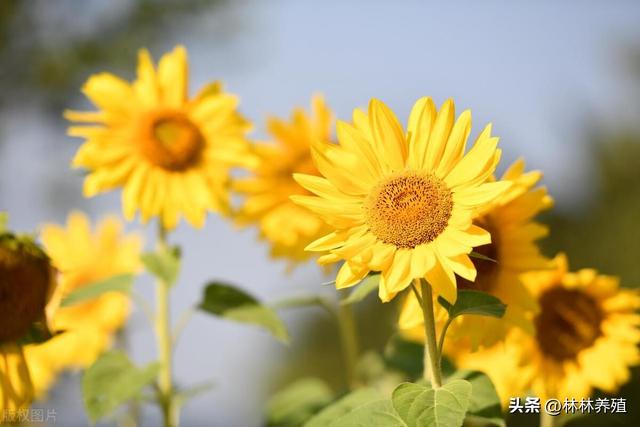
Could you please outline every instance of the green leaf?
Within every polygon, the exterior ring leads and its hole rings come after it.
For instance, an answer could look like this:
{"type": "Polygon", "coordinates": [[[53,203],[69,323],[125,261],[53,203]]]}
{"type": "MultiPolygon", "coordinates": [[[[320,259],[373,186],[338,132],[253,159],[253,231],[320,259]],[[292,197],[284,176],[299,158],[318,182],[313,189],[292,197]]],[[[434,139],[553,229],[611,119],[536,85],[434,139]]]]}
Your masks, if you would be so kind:
{"type": "Polygon", "coordinates": [[[350,293],[348,297],[341,301],[341,304],[344,305],[356,303],[361,301],[365,298],[371,293],[377,290],[379,286],[380,274],[375,274],[367,277],[350,293]]]}
{"type": "Polygon", "coordinates": [[[152,363],[142,368],[135,367],[123,351],[111,351],[104,354],[93,363],[85,372],[82,379],[82,390],[84,404],[90,419],[94,423],[110,414],[122,404],[130,400],[139,398],[143,389],[154,381],[160,367],[159,363],[152,363]]]}
{"type": "Polygon", "coordinates": [[[79,288],[66,295],[61,302],[61,307],[66,307],[85,302],[89,300],[94,299],[108,292],[115,292],[130,293],[133,282],[133,274],[120,274],[79,288]]]}
{"type": "Polygon", "coordinates": [[[409,427],[402,419],[395,410],[391,401],[384,399],[366,403],[355,408],[331,423],[328,427],[409,427]]]}
{"type": "Polygon", "coordinates": [[[329,426],[333,422],[352,411],[358,407],[367,403],[381,400],[381,394],[372,388],[361,388],[350,393],[323,409],[306,422],[302,427],[324,427],[329,426]]]}
{"type": "Polygon", "coordinates": [[[205,312],[219,316],[230,320],[257,325],[267,330],[279,340],[284,343],[287,343],[289,338],[286,328],[273,309],[261,304],[254,297],[243,291],[233,286],[220,283],[209,283],[205,289],[203,299],[199,305],[198,308],[205,312]]]}
{"type": "Polygon", "coordinates": [[[331,314],[333,314],[333,308],[331,303],[324,298],[318,295],[309,295],[307,296],[301,296],[293,297],[281,300],[276,302],[270,305],[275,309],[282,309],[297,308],[317,306],[322,308],[331,314]]]}
{"type": "Polygon", "coordinates": [[[162,281],[168,286],[172,286],[176,282],[180,267],[180,251],[179,247],[175,246],[173,247],[167,247],[156,252],[147,252],[141,256],[141,260],[148,272],[152,274],[162,281]]]}
{"type": "Polygon", "coordinates": [[[497,263],[497,260],[494,259],[475,251],[472,251],[469,255],[470,257],[478,259],[495,263],[497,263]]]}
{"type": "Polygon", "coordinates": [[[462,370],[454,373],[449,379],[462,379],[468,381],[472,386],[472,391],[467,414],[467,419],[473,419],[474,425],[483,426],[493,426],[504,427],[506,424],[503,418],[500,399],[493,384],[488,376],[482,372],[476,371],[462,370]]]}
{"type": "Polygon", "coordinates": [[[183,406],[187,401],[196,397],[213,389],[215,384],[212,382],[203,382],[205,383],[198,384],[176,392],[174,399],[176,405],[179,407],[183,406]]]}
{"type": "Polygon", "coordinates": [[[58,331],[54,334],[50,331],[45,320],[33,322],[28,331],[21,338],[17,340],[17,343],[23,346],[33,344],[41,344],[58,335],[65,333],[62,331],[58,331]]]}
{"type": "Polygon", "coordinates": [[[322,408],[331,402],[334,396],[332,391],[328,385],[321,379],[309,377],[297,380],[276,393],[267,404],[268,427],[296,427],[300,426],[322,408]]]}
{"type": "Polygon", "coordinates": [[[458,293],[456,303],[452,305],[442,297],[437,298],[439,302],[448,312],[450,317],[453,318],[462,315],[479,315],[500,318],[505,314],[506,306],[499,298],[484,292],[473,290],[459,290],[458,293]]]}
{"type": "Polygon", "coordinates": [[[424,385],[409,383],[402,384],[395,389],[392,396],[393,406],[408,427],[420,427],[424,426],[437,427],[461,427],[469,404],[472,385],[467,381],[458,379],[450,382],[436,389],[424,385]]]}

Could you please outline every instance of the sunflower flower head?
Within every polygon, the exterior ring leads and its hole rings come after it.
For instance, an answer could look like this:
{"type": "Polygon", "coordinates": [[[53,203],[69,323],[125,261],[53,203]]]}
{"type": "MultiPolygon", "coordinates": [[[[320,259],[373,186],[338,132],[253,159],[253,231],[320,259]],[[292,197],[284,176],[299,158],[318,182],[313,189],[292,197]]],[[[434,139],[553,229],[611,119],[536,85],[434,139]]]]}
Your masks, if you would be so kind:
{"type": "Polygon", "coordinates": [[[293,263],[307,260],[312,254],[303,249],[310,243],[331,231],[322,219],[307,209],[292,202],[289,197],[293,195],[309,194],[310,193],[293,179],[292,173],[304,173],[317,176],[319,173],[311,158],[311,148],[313,141],[330,141],[332,129],[332,114],[321,96],[315,96],[312,100],[312,114],[308,114],[302,109],[295,109],[289,122],[274,118],[269,119],[267,128],[274,142],[267,144],[255,144],[254,150],[259,162],[251,170],[250,176],[235,180],[233,188],[245,197],[244,203],[236,215],[236,221],[241,224],[257,223],[261,237],[270,242],[272,257],[284,257],[293,263]]]}
{"type": "Polygon", "coordinates": [[[237,113],[238,98],[223,91],[219,83],[209,84],[194,98],[188,97],[188,65],[186,49],[180,46],[162,57],[156,69],[148,51],[142,50],[139,54],[137,76],[134,82],[129,83],[109,73],[101,73],[90,77],[83,87],[83,92],[99,109],[95,112],[66,111],[64,117],[77,124],[69,128],[69,135],[86,139],[73,160],[73,166],[84,168],[89,171],[84,183],[84,193],[87,198],[119,187],[123,188],[122,201],[124,216],[131,221],[139,210],[143,223],[157,215],[166,229],[174,228],[182,215],[195,227],[203,226],[207,211],[226,213],[229,207],[228,174],[230,166],[254,164],[244,135],[251,126],[237,113]]]}
{"type": "Polygon", "coordinates": [[[16,235],[5,229],[4,218],[0,212],[0,423],[15,421],[11,418],[16,411],[28,407],[34,398],[34,388],[22,344],[23,339],[31,335],[35,327],[40,331],[48,329],[48,323],[46,307],[55,291],[55,272],[47,255],[33,240],[30,236],[16,235]]]}
{"type": "MultiPolygon", "coordinates": [[[[511,327],[518,327],[533,334],[532,316],[537,311],[537,303],[520,278],[523,273],[552,267],[552,263],[541,254],[536,241],[548,234],[548,228],[534,220],[535,216],[552,206],[553,202],[544,187],[535,187],[543,175],[538,171],[525,172],[524,160],[518,160],[509,167],[500,179],[512,183],[510,188],[491,202],[476,212],[473,220],[474,224],[490,232],[492,239],[491,243],[477,247],[475,251],[494,261],[477,258],[471,259],[477,271],[475,282],[459,277],[457,283],[459,288],[483,291],[495,296],[507,305],[505,316],[500,319],[483,316],[462,316],[455,319],[448,330],[446,352],[455,359],[455,355],[484,346],[490,346],[504,338],[511,327]]],[[[423,318],[419,303],[413,294],[407,294],[400,318],[400,326],[406,336],[420,341],[424,339],[423,318]]],[[[446,313],[436,313],[438,318],[446,321],[446,313]]],[[[444,310],[438,305],[438,310],[444,310]]]]}
{"type": "Polygon", "coordinates": [[[387,302],[417,279],[427,278],[437,294],[452,302],[456,299],[455,273],[473,282],[477,271],[468,256],[473,247],[491,243],[491,236],[487,231],[473,224],[473,213],[499,196],[511,185],[508,181],[488,182],[500,158],[497,138],[491,136],[491,126],[487,126],[478,137],[473,147],[465,153],[466,144],[471,128],[471,113],[465,110],[456,121],[453,101],[447,100],[438,112],[431,98],[422,98],[413,106],[406,132],[392,111],[379,100],[371,100],[367,113],[355,109],[353,123],[337,122],[338,145],[318,141],[312,148],[314,161],[321,175],[295,174],[295,179],[314,195],[292,195],[292,200],[316,213],[328,223],[333,231],[310,244],[306,250],[324,252],[319,263],[344,262],[336,278],[336,287],[343,288],[355,285],[371,271],[381,271],[379,297],[387,302]]]}
{"type": "Polygon", "coordinates": [[[28,236],[20,236],[0,230],[0,296],[0,310],[1,314],[0,319],[0,343],[12,342],[20,339],[28,333],[32,325],[36,322],[46,321],[45,308],[54,288],[55,280],[55,274],[48,257],[42,249],[28,236]]]}
{"type": "Polygon", "coordinates": [[[480,369],[486,371],[494,382],[503,400],[531,391],[542,398],[574,398],[578,400],[590,396],[594,387],[612,394],[631,377],[629,367],[640,364],[640,351],[637,346],[640,341],[640,315],[636,312],[640,306],[640,296],[636,290],[620,289],[618,278],[598,274],[595,270],[585,269],[574,272],[569,271],[566,256],[561,254],[555,258],[556,266],[553,270],[534,272],[523,275],[523,280],[538,302],[540,309],[534,318],[534,334],[528,334],[518,329],[512,329],[504,343],[485,350],[457,358],[458,366],[464,369],[480,369]],[[504,354],[508,354],[514,369],[505,369],[504,354]]]}
{"type": "MultiPolygon", "coordinates": [[[[94,227],[83,213],[75,212],[69,215],[66,227],[55,225],[46,225],[41,229],[44,246],[60,274],[56,297],[60,300],[73,291],[117,275],[134,274],[140,270],[141,239],[136,235],[124,235],[121,222],[114,217],[107,217],[94,227]]],[[[130,301],[128,296],[120,292],[107,292],[93,299],[73,305],[58,308],[52,316],[51,323],[53,329],[64,332],[43,343],[25,347],[26,358],[37,396],[44,394],[62,370],[89,366],[109,345],[115,332],[124,325],[129,315],[130,301]]]]}

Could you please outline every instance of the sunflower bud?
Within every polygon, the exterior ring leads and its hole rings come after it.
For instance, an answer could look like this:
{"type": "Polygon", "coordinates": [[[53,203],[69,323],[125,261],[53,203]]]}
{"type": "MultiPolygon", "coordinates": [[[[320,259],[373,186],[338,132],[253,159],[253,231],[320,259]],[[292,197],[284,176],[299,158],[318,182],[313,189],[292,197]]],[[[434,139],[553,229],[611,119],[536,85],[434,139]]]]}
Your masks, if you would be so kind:
{"type": "Polygon", "coordinates": [[[0,344],[19,340],[30,332],[32,325],[37,322],[45,323],[45,308],[53,287],[54,273],[48,257],[29,237],[14,235],[0,230],[0,344]]]}

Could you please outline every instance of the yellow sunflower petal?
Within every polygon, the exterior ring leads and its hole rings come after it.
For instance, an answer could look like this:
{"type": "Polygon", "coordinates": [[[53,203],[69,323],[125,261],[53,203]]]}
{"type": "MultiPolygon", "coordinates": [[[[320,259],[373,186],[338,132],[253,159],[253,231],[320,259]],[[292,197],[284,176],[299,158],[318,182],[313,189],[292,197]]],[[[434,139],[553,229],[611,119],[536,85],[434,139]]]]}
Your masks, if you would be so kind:
{"type": "Polygon", "coordinates": [[[435,105],[430,97],[423,97],[416,102],[410,114],[408,125],[408,132],[410,139],[408,165],[414,169],[419,169],[425,167],[427,150],[432,127],[436,118],[436,109],[435,105]]]}

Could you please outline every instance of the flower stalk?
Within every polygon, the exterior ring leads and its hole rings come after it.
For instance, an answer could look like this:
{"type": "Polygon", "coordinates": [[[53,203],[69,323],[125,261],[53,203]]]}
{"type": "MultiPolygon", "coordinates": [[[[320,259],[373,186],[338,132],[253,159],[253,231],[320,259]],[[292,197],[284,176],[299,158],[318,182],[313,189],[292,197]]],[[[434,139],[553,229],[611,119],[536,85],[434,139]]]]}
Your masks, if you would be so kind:
{"type": "MultiPolygon", "coordinates": [[[[158,279],[156,287],[156,320],[155,324],[158,343],[160,369],[158,378],[159,398],[165,427],[178,427],[178,409],[175,404],[173,396],[172,361],[172,341],[170,314],[170,284],[158,279]]],[[[158,230],[158,249],[162,251],[166,250],[167,246],[167,241],[166,230],[161,224],[158,230]]]]}
{"type": "Polygon", "coordinates": [[[425,337],[424,362],[423,361],[424,371],[423,375],[425,379],[430,380],[433,388],[438,388],[442,386],[441,370],[437,344],[432,289],[430,284],[425,279],[415,279],[415,286],[421,285],[421,305],[424,319],[425,337]]]}
{"type": "Polygon", "coordinates": [[[339,304],[338,308],[337,317],[341,341],[345,370],[346,383],[351,390],[357,388],[357,381],[355,377],[355,368],[357,363],[358,351],[357,328],[352,307],[350,304],[339,304]]]}

